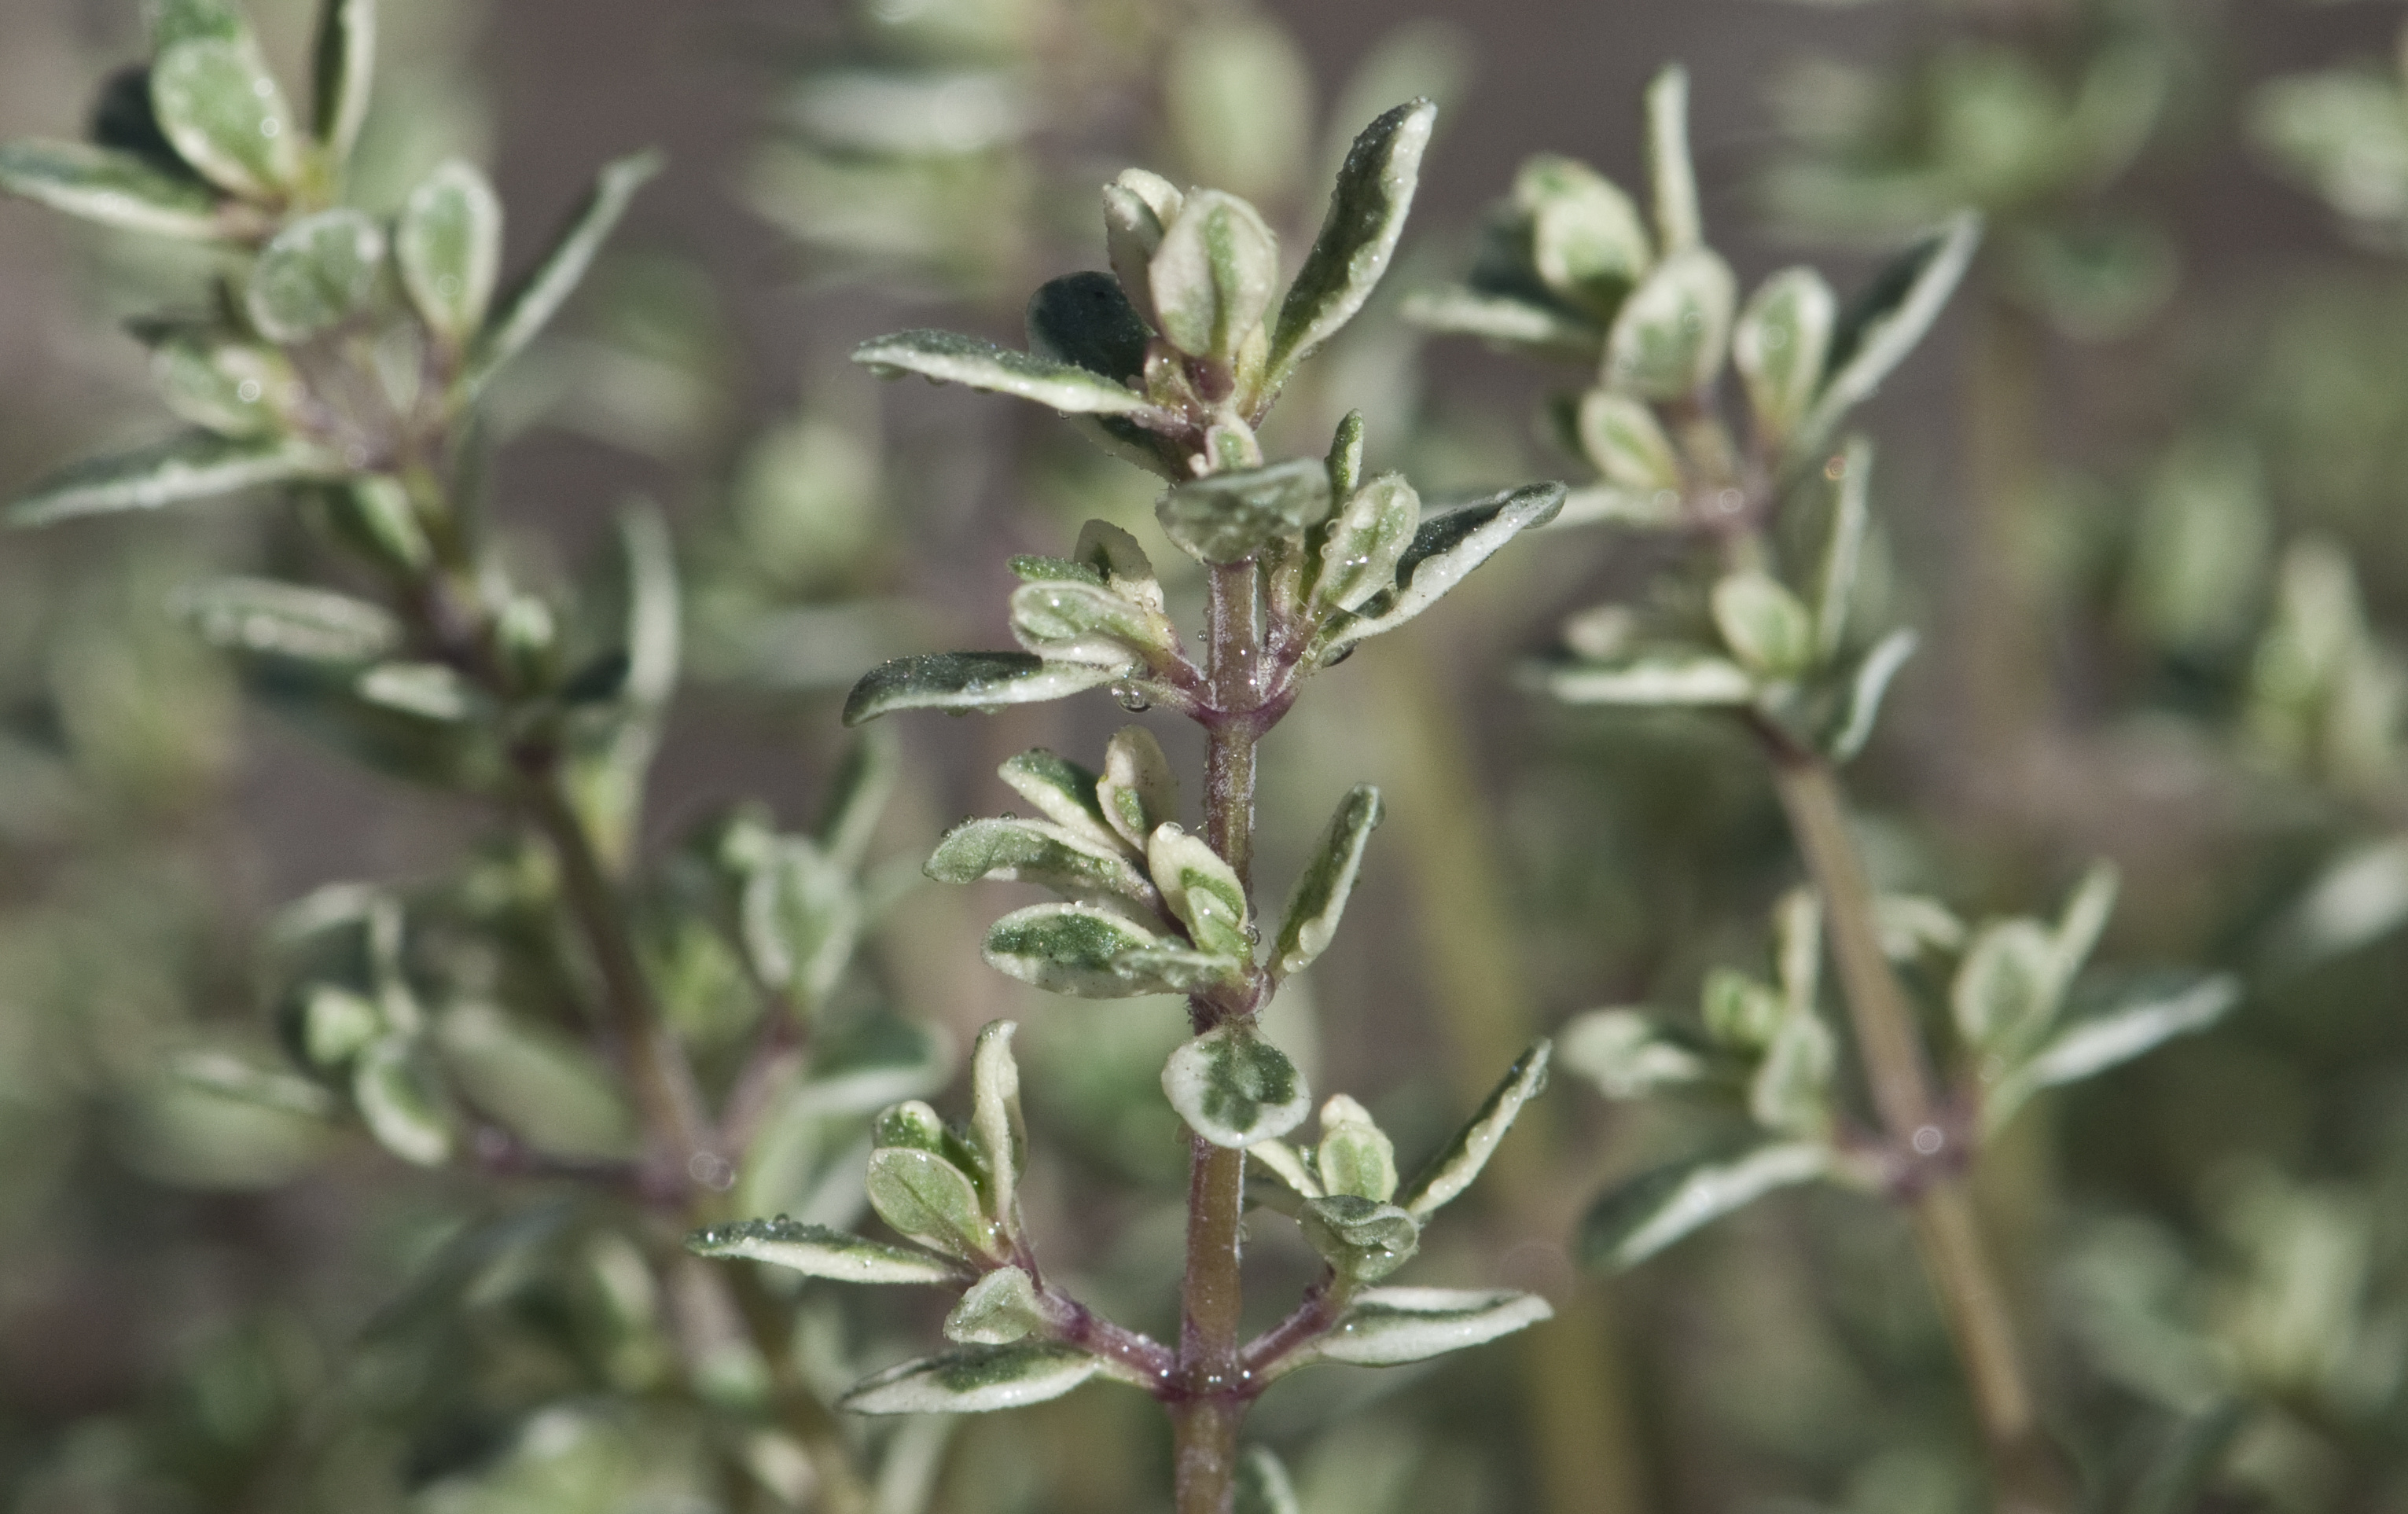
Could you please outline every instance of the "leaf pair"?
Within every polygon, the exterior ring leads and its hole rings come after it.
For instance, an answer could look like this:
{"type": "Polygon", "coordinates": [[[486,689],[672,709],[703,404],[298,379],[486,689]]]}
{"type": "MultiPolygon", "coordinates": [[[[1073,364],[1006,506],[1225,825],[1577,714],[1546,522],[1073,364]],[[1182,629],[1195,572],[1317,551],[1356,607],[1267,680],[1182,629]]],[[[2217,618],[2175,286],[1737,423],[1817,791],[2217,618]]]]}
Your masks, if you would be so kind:
{"type": "Polygon", "coordinates": [[[1951,984],[1950,1007],[1958,1034],[1975,1058],[1984,1091],[1982,1111],[1985,1132],[2000,1131],[2028,1098],[2042,1089],[2078,1081],[2141,1055],[2167,1040],[2201,1030],[2220,1020],[2241,998],[2240,983],[2228,975],[2146,976],[2095,994],[2069,1013],[2070,993],[2113,908],[2117,885],[2113,868],[2100,864],[2085,876],[2054,927],[2025,918],[1988,924],[1972,937],[1951,984]]]}
{"type": "Polygon", "coordinates": [[[1276,239],[1257,210],[1235,196],[1210,190],[1181,191],[1157,176],[1131,169],[1104,189],[1107,249],[1116,280],[1091,274],[1067,276],[1040,289],[1029,304],[1029,351],[1018,352],[958,334],[921,329],[881,338],[856,349],[853,359],[883,377],[907,373],[1032,400],[1102,423],[1099,439],[1117,453],[1178,479],[1237,462],[1218,457],[1209,438],[1216,429],[1234,435],[1241,453],[1253,450],[1252,431],[1298,364],[1356,315],[1389,264],[1412,196],[1436,108],[1421,100],[1383,114],[1359,136],[1341,167],[1327,219],[1296,279],[1271,316],[1279,264],[1276,239]]]}
{"type": "Polygon", "coordinates": [[[1526,1104],[1544,1090],[1554,1044],[1541,1039],[1517,1060],[1469,1122],[1409,1181],[1399,1184],[1391,1142],[1358,1103],[1342,1095],[1333,1096],[1322,1109],[1322,1140],[1311,1152],[1301,1151],[1273,1137],[1254,1142],[1247,1150],[1303,1201],[1347,1197],[1380,1204],[1391,1203],[1418,1224],[1424,1222],[1472,1184],[1526,1104]]]}

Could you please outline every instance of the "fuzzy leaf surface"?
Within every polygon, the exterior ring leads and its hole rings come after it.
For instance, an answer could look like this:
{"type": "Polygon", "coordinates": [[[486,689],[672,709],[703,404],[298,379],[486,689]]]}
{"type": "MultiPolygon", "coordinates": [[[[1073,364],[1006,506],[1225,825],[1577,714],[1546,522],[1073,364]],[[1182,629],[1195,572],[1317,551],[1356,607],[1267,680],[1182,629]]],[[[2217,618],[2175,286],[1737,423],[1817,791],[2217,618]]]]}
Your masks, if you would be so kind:
{"type": "Polygon", "coordinates": [[[1415,618],[1524,531],[1547,523],[1561,508],[1568,491],[1559,483],[1546,483],[1508,491],[1490,498],[1426,518],[1399,562],[1398,587],[1392,595],[1377,596],[1365,607],[1367,612],[1328,633],[1317,658],[1324,665],[1346,648],[1365,638],[1395,629],[1415,618]]]}
{"type": "Polygon", "coordinates": [[[1177,954],[1179,942],[1151,932],[1113,911],[1080,904],[1039,905],[1003,917],[988,931],[984,959],[998,971],[1048,991],[1078,997],[1105,998],[1182,992],[1178,983],[1162,975],[1170,964],[1164,953],[1177,954]]]}
{"type": "Polygon", "coordinates": [[[1172,1106],[1194,1131],[1217,1146],[1237,1150],[1282,1136],[1302,1122],[1311,1112],[1310,1093],[1300,1073],[1284,1054],[1244,1023],[1230,1023],[1189,1040],[1172,1052],[1162,1073],[1162,1088],[1172,1106]]]}
{"type": "Polygon", "coordinates": [[[978,1347],[909,1362],[865,1378],[839,1400],[837,1407],[864,1415],[988,1412],[1041,1403],[1067,1394],[1103,1369],[1100,1360],[1074,1347],[1056,1342],[1022,1342],[1004,1346],[978,1347]]]}
{"type": "Polygon", "coordinates": [[[1476,1179],[1526,1104],[1544,1090],[1553,1050],[1551,1041],[1540,1039],[1516,1061],[1469,1123],[1397,1194],[1397,1203],[1419,1221],[1426,1221],[1429,1216],[1466,1190],[1476,1179]]]}
{"type": "Polygon", "coordinates": [[[1484,1344],[1553,1317],[1552,1307],[1538,1295],[1515,1292],[1404,1288],[1372,1289],[1360,1293],[1332,1330],[1268,1368],[1266,1376],[1277,1376],[1317,1361],[1372,1366],[1402,1364],[1484,1344]]]}
{"type": "Polygon", "coordinates": [[[1359,784],[1342,801],[1316,845],[1312,856],[1292,890],[1271,958],[1271,971],[1283,978],[1302,968],[1317,958],[1334,937],[1360,869],[1369,836],[1385,816],[1378,789],[1359,784]]]}
{"type": "Polygon", "coordinates": [[[545,328],[580,285],[596,257],[643,186],[660,172],[666,161],[658,152],[647,151],[618,159],[603,167],[583,202],[535,267],[502,299],[499,309],[480,338],[463,380],[467,394],[478,393],[499,368],[524,349],[545,328]]]}
{"type": "Polygon", "coordinates": [[[987,710],[1007,705],[1051,701],[1112,681],[1114,670],[1090,664],[1051,663],[1022,652],[953,652],[904,657],[884,664],[866,674],[855,685],[845,704],[842,723],[851,726],[899,709],[987,710]]]}
{"type": "Polygon", "coordinates": [[[1319,459],[1297,459],[1262,468],[1221,473],[1173,486],[1158,502],[1155,513],[1166,533],[1184,550],[1206,564],[1230,564],[1253,556],[1276,537],[1297,536],[1326,516],[1331,504],[1327,470],[1319,459]]]}
{"type": "Polygon", "coordinates": [[[1325,221],[1281,307],[1270,352],[1271,389],[1275,391],[1296,365],[1350,321],[1369,298],[1391,262],[1417,187],[1419,168],[1436,121],[1437,107],[1426,98],[1399,106],[1379,117],[1356,137],[1341,165],[1325,221]]]}
{"type": "Polygon", "coordinates": [[[865,1284],[942,1284],[959,1281],[962,1270],[953,1263],[924,1251],[874,1242],[821,1225],[802,1223],[781,1216],[773,1219],[746,1221],[695,1231],[686,1240],[687,1250],[713,1260],[744,1259],[785,1268],[811,1277],[865,1284]]]}

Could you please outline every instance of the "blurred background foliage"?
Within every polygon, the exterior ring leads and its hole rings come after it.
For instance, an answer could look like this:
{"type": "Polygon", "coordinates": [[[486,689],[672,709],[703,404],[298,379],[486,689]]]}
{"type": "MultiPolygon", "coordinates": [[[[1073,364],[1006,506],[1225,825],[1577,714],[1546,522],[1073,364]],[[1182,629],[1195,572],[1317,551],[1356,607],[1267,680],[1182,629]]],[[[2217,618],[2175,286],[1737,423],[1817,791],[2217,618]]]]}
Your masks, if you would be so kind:
{"type": "MultiPolygon", "coordinates": [[[[1882,0],[1865,5],[1251,7],[1201,0],[844,0],[694,7],[423,0],[394,7],[353,197],[386,209],[445,155],[486,162],[539,222],[601,156],[665,138],[673,176],[495,403],[501,530],[538,582],[611,573],[613,515],[638,490],[666,506],[685,581],[686,668],[638,845],[675,891],[705,888],[686,836],[739,795],[800,826],[837,781],[836,698],[882,657],[987,641],[1002,550],[1057,551],[1087,515],[1136,523],[1154,485],[1046,423],[947,392],[874,387],[839,360],[903,310],[1017,342],[1019,292],[1092,259],[1095,187],[1127,164],[1248,194],[1300,249],[1338,148],[1382,106],[1426,92],[1448,107],[1416,224],[1381,297],[1282,413],[1310,451],[1345,407],[1368,411],[1374,468],[1407,467],[1427,493],[1579,471],[1538,424],[1540,382],[1464,343],[1426,350],[1395,307],[1450,276],[1522,156],[1560,150],[1638,183],[1639,83],[1666,57],[1690,64],[1709,208],[1749,284],[1803,241],[1841,266],[1967,203],[1993,233],[1951,316],[1864,420],[1885,449],[1870,593],[1926,636],[1856,786],[1882,885],[1937,897],[1969,921],[2036,907],[2102,855],[2127,880],[2103,960],[2230,968],[2249,994],[2218,1030],[2043,1104],[1985,1164],[1981,1200],[2013,1276],[2054,1426],[2114,1509],[2389,1509],[2408,1499],[2408,750],[2407,115],[2391,7],[2263,0],[1882,0]]],[[[472,805],[352,772],[255,706],[175,607],[194,579],[291,564],[310,549],[285,514],[236,505],[7,539],[0,588],[0,1489],[26,1511],[783,1509],[825,1499],[806,1436],[760,1420],[762,1360],[640,1219],[514,1150],[611,1147],[610,1120],[499,1010],[447,1009],[438,1041],[457,1076],[520,1077],[517,1129],[424,1168],[396,1160],[280,1068],[294,901],[357,924],[322,887],[366,878],[406,900],[437,954],[447,917],[506,921],[530,883],[472,805]]],[[[1369,648],[1270,743],[1262,866],[1283,878],[1346,783],[1382,783],[1394,816],[1347,934],[1272,1013],[1273,1031],[1319,1085],[1357,1088],[1407,1150],[1430,1147],[1528,1037],[1599,1004],[1691,1005],[1713,967],[1762,965],[1768,908],[1798,878],[1771,796],[1744,745],[1701,721],[1540,708],[1504,673],[1574,611],[1653,571],[1645,539],[1569,525],[1502,559],[1438,623],[1369,648]]],[[[1713,1136],[1706,1116],[1613,1107],[1568,1077],[1505,1157],[1481,1224],[1434,1232],[1425,1275],[1545,1291],[1560,1320],[1436,1372],[1342,1373],[1267,1397],[1255,1426],[1288,1456],[1309,1512],[1805,1508],[1885,1514],[1982,1507],[1980,1456],[1944,1336],[1889,1210],[1838,1192],[1777,1197],[1612,1283],[1576,1276],[1563,1241],[1598,1185],[1713,1136]]],[[[1098,1304],[1149,1329],[1169,1317],[1182,1146],[1154,1079],[1180,1021],[1147,1005],[1038,1003],[979,964],[976,903],[918,885],[917,861],[950,819],[996,807],[1002,755],[1096,743],[1124,712],[1073,703],[959,723],[916,716],[859,885],[873,921],[849,993],[959,1042],[996,1014],[1019,1015],[1038,1167],[1027,1202],[1098,1304]]],[[[188,261],[0,207],[0,481],[156,431],[127,315],[191,297],[188,261]]],[[[1142,1403],[1096,1389],[1025,1413],[885,1429],[861,1450],[878,1514],[1165,1507],[1162,1433],[1142,1403]]],[[[17,0],[0,17],[0,135],[64,134],[141,43],[129,5],[17,0]]],[[[673,1017],[697,1047],[730,1046],[752,1008],[724,943],[663,924],[646,945],[673,1017]]],[[[926,1318],[864,1316],[813,1283],[796,1301],[797,1369],[823,1396],[927,1331],[926,1318]]],[[[853,1130],[838,1121],[756,1158],[746,1200],[849,1220],[853,1130]]],[[[1310,1266],[1294,1232],[1265,1217],[1253,1262],[1276,1298],[1310,1266]]],[[[295,77],[310,7],[260,0],[270,53],[295,77]]]]}

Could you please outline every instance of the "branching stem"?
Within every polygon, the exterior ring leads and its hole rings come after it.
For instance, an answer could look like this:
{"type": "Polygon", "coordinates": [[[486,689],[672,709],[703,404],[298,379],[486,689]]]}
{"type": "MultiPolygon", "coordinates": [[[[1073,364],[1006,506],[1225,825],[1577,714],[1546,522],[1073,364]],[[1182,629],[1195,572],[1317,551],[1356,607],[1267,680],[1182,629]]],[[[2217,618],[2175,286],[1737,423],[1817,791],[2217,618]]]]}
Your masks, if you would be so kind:
{"type": "MultiPolygon", "coordinates": [[[[1178,1514],[1228,1514],[1234,1496],[1238,1431],[1253,1394],[1240,1363],[1240,1250],[1245,1152],[1211,1144],[1199,1136],[1192,1138],[1186,1264],[1178,1362],[1171,1401],[1178,1514]]],[[[1208,738],[1204,837],[1249,888],[1257,743],[1264,719],[1259,675],[1264,637],[1259,569],[1250,562],[1211,569],[1207,643],[1211,707],[1204,719],[1208,738]]],[[[1199,1032],[1225,1018],[1226,1008],[1199,996],[1191,1000],[1191,1017],[1199,1032]]]]}
{"type": "Polygon", "coordinates": [[[1975,1213],[1961,1181],[1964,1136],[1941,1115],[1913,1009],[1880,947],[1870,885],[1848,827],[1843,799],[1828,761],[1794,747],[1773,746],[1773,766],[1779,793],[1820,898],[1867,1081],[1897,1164],[1913,1178],[1901,1186],[1921,1251],[1966,1372],[1996,1477],[2000,1514],[2060,1514],[2070,1504],[2065,1474],[2039,1423],[2012,1317],[1988,1259],[1975,1213]]]}

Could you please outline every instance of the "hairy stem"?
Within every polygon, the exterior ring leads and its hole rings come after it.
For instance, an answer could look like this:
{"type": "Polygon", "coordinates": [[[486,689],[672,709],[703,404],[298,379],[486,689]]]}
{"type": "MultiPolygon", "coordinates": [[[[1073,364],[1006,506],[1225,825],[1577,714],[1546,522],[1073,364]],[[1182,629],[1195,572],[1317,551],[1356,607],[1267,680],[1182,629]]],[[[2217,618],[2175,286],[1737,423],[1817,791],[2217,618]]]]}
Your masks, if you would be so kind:
{"type": "MultiPolygon", "coordinates": [[[[1238,1430],[1250,1399],[1240,1362],[1241,1305],[1240,1250],[1244,1152],[1216,1146],[1198,1136],[1192,1138],[1186,1259],[1177,1369],[1171,1395],[1178,1514],[1228,1514],[1234,1496],[1238,1430]]],[[[1258,678],[1263,635],[1258,568],[1252,562],[1211,569],[1207,626],[1209,708],[1205,838],[1250,888],[1254,799],[1261,695],[1258,678]]],[[[1199,997],[1190,1002],[1197,1030],[1209,1029],[1226,1010],[1199,997]]]]}
{"type": "Polygon", "coordinates": [[[2057,1514],[2070,1504],[2065,1474],[2038,1421],[2012,1318],[1985,1246],[1971,1204],[1956,1174],[1966,1154],[1946,1150],[1963,1138],[1940,1119],[1922,1042],[1911,1006],[1880,948],[1870,886],[1847,824],[1844,803],[1830,765],[1818,756],[1781,748],[1773,752],[1777,788],[1819,895],[1866,1078],[1893,1153],[1914,1177],[1904,1187],[1920,1251],[1962,1362],[1993,1466],[2001,1514],[2057,1514]]]}

